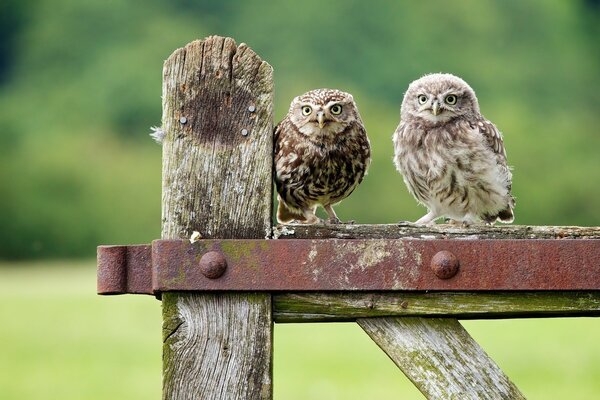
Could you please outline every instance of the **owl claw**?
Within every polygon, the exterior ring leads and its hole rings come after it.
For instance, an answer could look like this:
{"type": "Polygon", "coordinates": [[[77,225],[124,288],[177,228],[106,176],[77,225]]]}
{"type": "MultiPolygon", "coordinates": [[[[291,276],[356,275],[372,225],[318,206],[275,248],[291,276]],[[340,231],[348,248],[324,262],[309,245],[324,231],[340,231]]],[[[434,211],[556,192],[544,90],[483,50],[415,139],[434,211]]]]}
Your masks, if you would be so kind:
{"type": "Polygon", "coordinates": [[[430,211],[425,215],[418,220],[413,223],[416,225],[423,225],[430,226],[435,225],[435,221],[438,217],[434,212],[430,211]]]}
{"type": "Polygon", "coordinates": [[[336,217],[331,217],[326,221],[330,224],[340,224],[342,223],[340,219],[336,217]]]}

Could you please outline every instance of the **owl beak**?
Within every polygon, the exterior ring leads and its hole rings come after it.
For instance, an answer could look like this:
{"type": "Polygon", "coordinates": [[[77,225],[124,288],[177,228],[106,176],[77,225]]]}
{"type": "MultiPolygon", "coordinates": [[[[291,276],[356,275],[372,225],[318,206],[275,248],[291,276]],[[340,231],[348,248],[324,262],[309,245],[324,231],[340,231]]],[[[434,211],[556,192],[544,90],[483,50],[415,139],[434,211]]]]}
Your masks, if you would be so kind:
{"type": "Polygon", "coordinates": [[[317,114],[317,118],[318,124],[321,129],[323,128],[325,123],[324,120],[324,115],[322,111],[319,111],[317,114]]]}
{"type": "Polygon", "coordinates": [[[432,107],[432,111],[434,116],[437,116],[440,112],[439,106],[439,102],[437,100],[433,102],[432,107]]]}

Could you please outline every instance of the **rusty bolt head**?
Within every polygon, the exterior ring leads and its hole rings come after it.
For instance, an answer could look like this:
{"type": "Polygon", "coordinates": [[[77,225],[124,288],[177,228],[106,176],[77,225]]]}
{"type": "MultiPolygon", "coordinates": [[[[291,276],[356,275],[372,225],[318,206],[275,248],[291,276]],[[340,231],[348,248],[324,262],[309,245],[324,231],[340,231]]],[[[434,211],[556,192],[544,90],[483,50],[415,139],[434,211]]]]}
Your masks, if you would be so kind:
{"type": "Polygon", "coordinates": [[[227,263],[225,257],[220,253],[215,251],[211,251],[204,254],[201,258],[199,264],[202,274],[208,278],[215,279],[221,277],[224,273],[227,267],[227,263]]]}
{"type": "Polygon", "coordinates": [[[448,279],[454,277],[458,271],[460,263],[457,257],[452,253],[448,251],[440,251],[434,255],[431,261],[431,267],[437,277],[441,279],[448,279]]]}

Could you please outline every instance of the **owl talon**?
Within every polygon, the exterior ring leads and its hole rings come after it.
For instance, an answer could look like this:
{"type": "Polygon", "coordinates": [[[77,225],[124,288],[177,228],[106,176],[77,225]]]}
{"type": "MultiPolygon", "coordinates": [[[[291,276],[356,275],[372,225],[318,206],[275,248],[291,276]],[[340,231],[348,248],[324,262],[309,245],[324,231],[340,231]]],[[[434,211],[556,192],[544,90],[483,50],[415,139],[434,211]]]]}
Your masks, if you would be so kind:
{"type": "Polygon", "coordinates": [[[449,218],[448,217],[445,221],[445,223],[449,225],[456,226],[468,227],[470,223],[466,221],[462,221],[449,218]]]}
{"type": "Polygon", "coordinates": [[[423,225],[430,226],[435,225],[435,221],[438,217],[434,212],[430,211],[425,215],[418,220],[413,223],[416,225],[423,225]]]}
{"type": "Polygon", "coordinates": [[[320,218],[313,218],[315,219],[305,220],[294,220],[289,223],[290,224],[303,225],[312,225],[319,224],[323,225],[327,223],[327,221],[320,218]]]}

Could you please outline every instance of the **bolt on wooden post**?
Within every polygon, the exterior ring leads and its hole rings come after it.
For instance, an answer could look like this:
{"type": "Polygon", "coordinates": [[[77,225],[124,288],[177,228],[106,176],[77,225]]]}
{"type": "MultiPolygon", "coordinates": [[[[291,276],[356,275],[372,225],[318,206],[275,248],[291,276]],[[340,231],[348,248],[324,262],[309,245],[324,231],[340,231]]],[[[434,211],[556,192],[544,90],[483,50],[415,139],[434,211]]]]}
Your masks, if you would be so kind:
{"type": "MultiPolygon", "coordinates": [[[[272,95],[273,91],[272,68],[243,43],[237,46],[233,39],[213,36],[201,41],[195,41],[176,51],[166,60],[163,72],[163,128],[166,134],[163,145],[162,208],[162,239],[188,239],[193,231],[198,231],[202,238],[265,238],[271,235],[272,185],[272,95]]],[[[271,297],[269,293],[233,293],[163,292],[163,399],[272,399],[272,328],[271,297]]]]}

